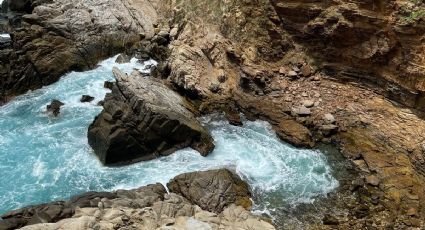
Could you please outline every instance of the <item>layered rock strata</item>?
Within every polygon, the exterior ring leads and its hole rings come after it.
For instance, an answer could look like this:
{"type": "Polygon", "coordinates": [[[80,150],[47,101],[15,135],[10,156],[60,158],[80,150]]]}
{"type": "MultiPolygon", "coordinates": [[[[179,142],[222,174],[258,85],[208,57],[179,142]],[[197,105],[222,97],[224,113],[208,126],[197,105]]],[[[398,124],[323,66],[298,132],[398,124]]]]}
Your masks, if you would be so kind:
{"type": "Polygon", "coordinates": [[[213,150],[214,146],[213,140],[208,131],[196,120],[193,105],[175,92],[170,89],[159,80],[142,76],[140,73],[134,72],[130,77],[115,67],[113,71],[116,81],[112,89],[112,93],[108,94],[105,99],[102,112],[89,127],[88,136],[89,143],[93,148],[102,163],[109,165],[125,164],[138,161],[154,159],[160,156],[168,155],[181,148],[191,147],[205,156],[213,150]]]}

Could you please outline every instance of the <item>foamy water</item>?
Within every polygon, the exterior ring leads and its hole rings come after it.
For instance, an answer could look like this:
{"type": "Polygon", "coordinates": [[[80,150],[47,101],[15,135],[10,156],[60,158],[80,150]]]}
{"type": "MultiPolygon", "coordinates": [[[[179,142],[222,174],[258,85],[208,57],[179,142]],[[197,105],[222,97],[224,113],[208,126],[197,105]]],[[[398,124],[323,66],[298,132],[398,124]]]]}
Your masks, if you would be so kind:
{"type": "MultiPolygon", "coordinates": [[[[97,69],[80,73],[70,73],[54,84],[18,97],[0,109],[0,170],[3,174],[0,178],[0,213],[31,204],[63,199],[87,191],[110,191],[122,188],[129,189],[156,182],[165,183],[174,176],[186,172],[225,167],[231,168],[248,181],[255,193],[263,198],[272,197],[283,203],[293,205],[304,202],[312,202],[316,197],[324,195],[338,187],[338,181],[332,176],[330,167],[327,163],[324,155],[319,150],[305,150],[297,149],[280,141],[267,123],[262,121],[244,121],[244,127],[230,126],[221,116],[213,115],[202,118],[201,122],[210,130],[216,143],[216,149],[207,157],[203,157],[194,150],[184,149],[169,156],[124,167],[114,168],[103,167],[92,152],[87,142],[87,128],[101,109],[97,104],[109,90],[103,88],[104,80],[113,80],[112,67],[117,66],[129,74],[134,68],[143,69],[143,65],[134,60],[127,64],[116,64],[112,58],[101,63],[97,69]],[[45,107],[53,99],[57,99],[65,103],[58,118],[54,118],[45,113],[45,107]],[[96,98],[92,103],[79,103],[82,94],[88,94],[96,98]]],[[[258,211],[273,209],[273,201],[255,204],[258,211]]]]}

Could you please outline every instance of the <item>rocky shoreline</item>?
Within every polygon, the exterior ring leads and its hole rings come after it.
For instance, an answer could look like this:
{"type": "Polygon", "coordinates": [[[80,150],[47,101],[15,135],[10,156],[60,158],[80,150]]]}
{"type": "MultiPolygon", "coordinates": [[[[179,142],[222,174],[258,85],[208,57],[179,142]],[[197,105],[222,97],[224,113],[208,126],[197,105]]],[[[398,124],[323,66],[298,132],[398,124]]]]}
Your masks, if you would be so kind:
{"type": "MultiPolygon", "coordinates": [[[[330,143],[338,147],[346,158],[355,166],[358,174],[342,192],[354,197],[356,201],[343,207],[347,215],[340,220],[327,219],[342,229],[384,229],[424,228],[425,202],[425,139],[424,102],[425,78],[423,48],[424,18],[414,16],[424,8],[423,3],[402,2],[373,4],[356,1],[309,3],[295,1],[289,2],[274,0],[249,3],[237,0],[224,3],[216,1],[183,2],[133,1],[94,1],[84,3],[63,0],[59,1],[29,1],[31,7],[22,9],[11,8],[7,0],[3,4],[2,23],[5,32],[11,33],[11,41],[0,52],[1,101],[5,102],[12,96],[52,83],[67,71],[92,68],[102,58],[123,51],[142,59],[151,56],[160,62],[151,75],[177,92],[194,106],[196,113],[206,114],[218,111],[225,112],[232,123],[238,124],[238,112],[243,113],[249,119],[260,119],[269,121],[281,139],[296,146],[310,148],[322,143],[330,143]]],[[[329,228],[324,226],[309,226],[314,229],[329,228]]]]}
{"type": "Polygon", "coordinates": [[[223,229],[235,228],[264,230],[269,229],[275,229],[270,223],[259,217],[252,214],[248,211],[251,206],[250,193],[248,185],[232,172],[226,169],[221,169],[201,172],[183,174],[176,177],[167,184],[170,194],[162,184],[147,185],[133,190],[119,190],[115,192],[91,192],[74,197],[67,201],[61,201],[40,205],[27,207],[1,215],[0,230],[18,229],[17,228],[30,230],[43,229],[143,229],[223,229]]]}

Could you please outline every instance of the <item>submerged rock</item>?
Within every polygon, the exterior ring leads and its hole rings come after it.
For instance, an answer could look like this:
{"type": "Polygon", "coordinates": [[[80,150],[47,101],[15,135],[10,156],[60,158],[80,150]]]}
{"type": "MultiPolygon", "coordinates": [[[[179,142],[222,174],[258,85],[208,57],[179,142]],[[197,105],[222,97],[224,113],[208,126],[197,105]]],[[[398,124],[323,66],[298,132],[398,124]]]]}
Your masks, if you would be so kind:
{"type": "Polygon", "coordinates": [[[54,116],[58,116],[60,114],[60,110],[61,106],[62,106],[65,104],[60,101],[55,99],[48,105],[47,106],[47,112],[48,112],[54,115],[54,116]]]}
{"type": "Polygon", "coordinates": [[[94,100],[94,97],[93,97],[89,95],[83,95],[80,100],[80,102],[86,103],[84,102],[90,102],[94,100]]]}
{"type": "Polygon", "coordinates": [[[212,151],[214,147],[213,140],[208,131],[195,118],[193,106],[182,97],[158,80],[140,76],[136,72],[130,77],[115,67],[113,71],[117,82],[113,87],[112,92],[105,97],[104,109],[101,113],[89,127],[88,138],[90,144],[102,163],[106,165],[128,164],[133,162],[153,159],[160,156],[168,155],[181,148],[191,147],[205,156],[212,151]]]}

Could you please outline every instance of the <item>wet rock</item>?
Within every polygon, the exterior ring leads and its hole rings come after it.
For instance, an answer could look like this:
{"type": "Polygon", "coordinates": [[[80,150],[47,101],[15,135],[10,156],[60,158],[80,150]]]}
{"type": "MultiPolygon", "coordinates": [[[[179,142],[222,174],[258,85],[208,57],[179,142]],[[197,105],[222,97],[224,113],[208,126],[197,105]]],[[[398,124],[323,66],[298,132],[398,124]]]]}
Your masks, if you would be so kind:
{"type": "Polygon", "coordinates": [[[89,95],[83,95],[80,100],[80,102],[83,102],[84,103],[93,101],[95,98],[89,95]]]}
{"type": "Polygon", "coordinates": [[[323,224],[326,225],[337,225],[339,224],[339,220],[334,216],[329,214],[325,214],[322,220],[323,224]]]}
{"type": "Polygon", "coordinates": [[[125,63],[129,63],[131,59],[131,57],[126,54],[121,54],[116,58],[115,62],[121,64],[125,63]]]}
{"type": "Polygon", "coordinates": [[[251,194],[247,183],[241,180],[239,176],[227,169],[222,169],[218,170],[212,170],[208,171],[182,174],[172,179],[167,185],[170,191],[181,195],[193,203],[201,207],[202,209],[217,213],[220,213],[223,209],[231,204],[239,205],[249,210],[252,205],[250,198],[251,194]]]}
{"type": "Polygon", "coordinates": [[[60,101],[55,99],[48,105],[47,106],[47,112],[48,112],[54,115],[54,116],[58,116],[60,114],[60,110],[61,106],[62,106],[65,104],[60,101]]]}
{"type": "Polygon", "coordinates": [[[224,109],[226,119],[230,122],[228,123],[235,126],[241,126],[243,125],[240,114],[237,110],[237,109],[231,106],[228,107],[224,109]]]}
{"type": "Polygon", "coordinates": [[[104,84],[104,88],[111,89],[112,89],[112,88],[114,84],[114,83],[109,81],[105,81],[104,84]]]}
{"type": "Polygon", "coordinates": [[[195,118],[196,109],[191,104],[178,94],[170,89],[157,79],[145,78],[139,75],[129,76],[114,67],[113,72],[117,81],[112,90],[105,98],[104,109],[90,126],[88,134],[89,143],[102,163],[109,165],[127,164],[138,161],[147,160],[170,154],[179,149],[187,147],[191,147],[205,156],[212,151],[214,147],[213,140],[209,133],[195,118]]]}
{"type": "Polygon", "coordinates": [[[374,186],[378,186],[380,182],[380,179],[375,175],[368,175],[366,178],[367,185],[368,184],[374,186]]]}
{"type": "Polygon", "coordinates": [[[301,124],[291,119],[285,119],[287,120],[282,120],[276,128],[276,132],[279,138],[292,144],[295,146],[300,147],[313,147],[315,143],[314,143],[311,133],[308,128],[307,128],[301,124]]]}

